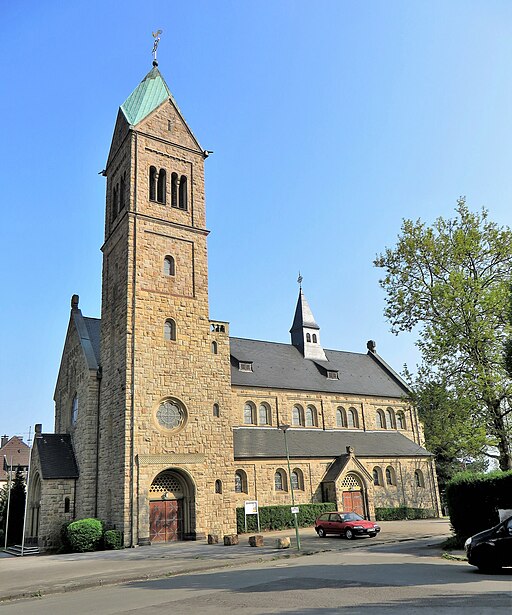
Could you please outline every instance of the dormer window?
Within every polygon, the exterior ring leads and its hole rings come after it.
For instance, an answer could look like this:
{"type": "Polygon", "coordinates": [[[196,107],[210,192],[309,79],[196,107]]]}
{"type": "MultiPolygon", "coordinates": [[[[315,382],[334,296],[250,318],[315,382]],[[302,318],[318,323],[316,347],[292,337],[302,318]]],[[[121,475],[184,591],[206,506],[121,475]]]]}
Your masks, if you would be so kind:
{"type": "Polygon", "coordinates": [[[252,366],[252,362],[244,362],[240,361],[239,364],[239,371],[244,372],[252,372],[253,370],[252,366]]]}
{"type": "Polygon", "coordinates": [[[339,379],[338,375],[338,371],[331,370],[327,370],[327,379],[335,380],[339,379]]]}

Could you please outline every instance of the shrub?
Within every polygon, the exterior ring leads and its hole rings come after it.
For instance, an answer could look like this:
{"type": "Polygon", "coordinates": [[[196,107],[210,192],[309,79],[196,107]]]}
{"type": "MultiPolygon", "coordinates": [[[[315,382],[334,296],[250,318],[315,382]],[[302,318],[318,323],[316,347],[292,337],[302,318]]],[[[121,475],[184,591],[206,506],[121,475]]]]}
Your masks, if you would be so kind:
{"type": "Polygon", "coordinates": [[[72,552],[84,552],[97,550],[100,545],[103,534],[103,524],[99,519],[89,518],[73,521],[67,527],[67,535],[71,548],[72,552]]]}
{"type": "Polygon", "coordinates": [[[512,508],[512,470],[507,472],[497,471],[486,474],[465,472],[457,474],[447,485],[446,494],[451,524],[458,539],[463,542],[468,537],[498,524],[499,520],[498,508],[508,509],[512,508]]]}
{"type": "Polygon", "coordinates": [[[404,507],[398,507],[394,508],[375,508],[375,516],[377,521],[404,520],[426,519],[435,517],[436,515],[432,509],[404,507]]]}
{"type": "Polygon", "coordinates": [[[71,522],[69,521],[64,523],[61,527],[60,534],[60,544],[59,553],[68,553],[72,551],[71,543],[68,534],[68,527],[71,522]]]}
{"type": "Polygon", "coordinates": [[[123,533],[119,530],[106,530],[103,536],[103,540],[104,548],[108,550],[117,550],[123,548],[123,533]]]}
{"type": "MultiPolygon", "coordinates": [[[[292,528],[294,527],[294,519],[292,514],[290,505],[276,506],[259,507],[260,527],[261,530],[278,530],[292,528]]],[[[332,511],[336,509],[335,503],[303,504],[299,505],[299,512],[297,516],[299,527],[307,527],[313,525],[317,517],[325,512],[332,511]]],[[[236,508],[237,522],[237,529],[238,533],[245,533],[244,516],[244,507],[236,508]]],[[[257,519],[256,515],[247,516],[247,532],[253,532],[257,531],[257,519]]]]}

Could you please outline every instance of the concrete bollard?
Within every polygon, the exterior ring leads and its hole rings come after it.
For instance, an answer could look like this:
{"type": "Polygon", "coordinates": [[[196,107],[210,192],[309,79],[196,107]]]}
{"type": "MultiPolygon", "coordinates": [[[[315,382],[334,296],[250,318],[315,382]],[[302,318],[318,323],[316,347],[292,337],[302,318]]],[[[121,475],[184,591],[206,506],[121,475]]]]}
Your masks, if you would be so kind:
{"type": "Polygon", "coordinates": [[[289,537],[284,537],[282,538],[278,538],[276,542],[276,547],[279,549],[285,549],[290,548],[291,544],[291,541],[289,537]]]}
{"type": "Polygon", "coordinates": [[[230,535],[225,535],[224,538],[224,545],[227,546],[238,545],[239,543],[239,538],[237,534],[232,534],[230,535]]]}
{"type": "Polygon", "coordinates": [[[249,545],[252,547],[263,547],[264,545],[264,539],[263,535],[255,535],[249,537],[249,545]]]}
{"type": "Polygon", "coordinates": [[[208,539],[207,537],[208,544],[218,544],[219,542],[219,536],[215,534],[208,534],[208,539]]]}

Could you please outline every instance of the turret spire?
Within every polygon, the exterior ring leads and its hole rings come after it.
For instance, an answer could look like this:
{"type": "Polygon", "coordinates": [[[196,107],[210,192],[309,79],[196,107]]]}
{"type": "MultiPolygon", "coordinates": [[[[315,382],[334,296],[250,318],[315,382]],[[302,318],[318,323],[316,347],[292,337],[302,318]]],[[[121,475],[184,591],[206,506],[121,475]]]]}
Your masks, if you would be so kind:
{"type": "MultiPolygon", "coordinates": [[[[291,343],[301,351],[305,358],[322,361],[327,361],[327,358],[320,344],[320,339],[319,332],[320,328],[316,322],[311,310],[302,290],[302,286],[300,286],[298,299],[293,322],[290,330],[291,338],[291,343]]],[[[298,281],[302,282],[302,277],[299,272],[298,281]]]]}

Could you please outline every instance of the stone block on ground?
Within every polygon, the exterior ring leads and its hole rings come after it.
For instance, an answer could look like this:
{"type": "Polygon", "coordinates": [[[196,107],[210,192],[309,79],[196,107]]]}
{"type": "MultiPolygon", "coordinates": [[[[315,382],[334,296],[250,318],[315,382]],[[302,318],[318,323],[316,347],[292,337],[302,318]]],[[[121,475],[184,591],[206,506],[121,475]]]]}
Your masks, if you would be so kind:
{"type": "Polygon", "coordinates": [[[215,534],[208,534],[208,536],[207,540],[208,544],[218,544],[219,542],[219,536],[215,534]]]}
{"type": "Polygon", "coordinates": [[[252,547],[260,547],[264,546],[264,539],[263,535],[254,535],[249,537],[249,545],[252,547]]]}
{"type": "Polygon", "coordinates": [[[291,544],[291,541],[289,537],[281,537],[283,538],[278,538],[276,542],[276,547],[279,549],[285,549],[290,548],[291,544]]]}
{"type": "Polygon", "coordinates": [[[224,538],[224,545],[227,546],[238,545],[239,543],[239,538],[237,534],[231,534],[229,535],[225,535],[224,538]]]}

